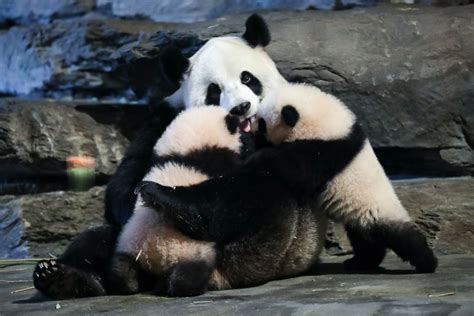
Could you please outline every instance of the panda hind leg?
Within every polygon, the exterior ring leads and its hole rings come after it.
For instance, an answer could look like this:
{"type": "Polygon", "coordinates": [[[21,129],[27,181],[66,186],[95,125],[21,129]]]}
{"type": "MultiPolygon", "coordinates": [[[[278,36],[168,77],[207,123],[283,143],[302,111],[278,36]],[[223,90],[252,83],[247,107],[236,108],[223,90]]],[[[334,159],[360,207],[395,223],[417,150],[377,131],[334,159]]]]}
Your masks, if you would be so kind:
{"type": "Polygon", "coordinates": [[[375,223],[368,227],[362,227],[354,225],[346,225],[346,230],[354,251],[354,257],[345,262],[346,268],[359,270],[376,268],[384,258],[387,248],[392,249],[402,260],[410,262],[416,269],[419,273],[431,273],[435,271],[437,267],[437,259],[432,250],[429,246],[426,238],[414,223],[408,221],[400,222],[388,221],[390,222],[375,223]]]}
{"type": "Polygon", "coordinates": [[[206,292],[208,288],[210,276],[214,267],[206,261],[195,261],[193,262],[180,262],[172,268],[168,281],[168,295],[175,297],[183,297],[200,295],[206,292]]]}
{"type": "Polygon", "coordinates": [[[347,224],[345,227],[346,228],[346,232],[352,246],[354,252],[354,256],[344,262],[345,268],[349,270],[372,270],[377,268],[383,260],[386,254],[386,247],[384,243],[376,237],[372,230],[364,227],[347,224]]]}
{"type": "Polygon", "coordinates": [[[55,299],[65,299],[98,296],[106,295],[106,291],[101,278],[98,274],[91,271],[85,271],[66,264],[54,259],[50,260],[43,260],[37,263],[33,273],[33,280],[35,288],[50,298],[55,299]]]}
{"type": "Polygon", "coordinates": [[[432,273],[436,270],[438,263],[437,259],[433,251],[429,246],[426,237],[418,227],[413,222],[392,222],[390,223],[385,223],[379,227],[379,236],[385,240],[387,246],[395,252],[402,260],[407,261],[416,268],[417,272],[424,273],[432,273]]]}
{"type": "Polygon", "coordinates": [[[113,255],[111,262],[110,269],[107,278],[107,283],[110,293],[113,294],[125,295],[138,293],[140,289],[139,278],[139,268],[138,263],[132,255],[124,253],[117,253],[113,255]]]}
{"type": "Polygon", "coordinates": [[[63,299],[96,296],[106,295],[106,288],[104,284],[104,274],[109,264],[109,260],[115,246],[117,235],[117,230],[113,227],[108,225],[104,225],[83,231],[70,243],[65,251],[58,259],[44,260],[37,263],[33,273],[33,279],[36,289],[52,299],[63,299]]]}

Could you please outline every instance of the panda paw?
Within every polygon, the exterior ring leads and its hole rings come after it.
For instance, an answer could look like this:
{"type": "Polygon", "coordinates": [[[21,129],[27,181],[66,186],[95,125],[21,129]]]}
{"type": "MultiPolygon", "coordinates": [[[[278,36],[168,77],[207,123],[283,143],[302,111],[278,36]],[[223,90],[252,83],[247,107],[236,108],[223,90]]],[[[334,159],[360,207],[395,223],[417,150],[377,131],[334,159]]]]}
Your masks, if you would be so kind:
{"type": "Polygon", "coordinates": [[[149,181],[142,181],[136,186],[135,191],[134,191],[137,196],[139,193],[145,205],[153,207],[159,206],[161,205],[159,197],[162,188],[167,188],[162,186],[155,182],[149,181]]]}
{"type": "Polygon", "coordinates": [[[64,299],[91,296],[105,295],[105,291],[98,277],[91,273],[87,273],[59,262],[56,260],[41,260],[36,266],[33,273],[33,280],[35,288],[47,296],[54,299],[64,299]]]}

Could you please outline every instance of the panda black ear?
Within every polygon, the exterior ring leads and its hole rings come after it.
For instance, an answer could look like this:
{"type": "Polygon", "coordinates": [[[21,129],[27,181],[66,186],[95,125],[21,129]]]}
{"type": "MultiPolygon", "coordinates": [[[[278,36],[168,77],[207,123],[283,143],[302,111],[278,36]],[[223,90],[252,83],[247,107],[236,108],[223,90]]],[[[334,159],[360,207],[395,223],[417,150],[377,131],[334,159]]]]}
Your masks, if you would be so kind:
{"type": "Polygon", "coordinates": [[[233,115],[228,114],[225,118],[226,125],[228,130],[231,134],[235,134],[238,130],[238,129],[240,122],[238,117],[233,115]]]}
{"type": "Polygon", "coordinates": [[[246,40],[251,47],[261,46],[264,47],[268,45],[271,39],[270,32],[267,25],[265,21],[261,16],[257,14],[252,14],[247,20],[245,24],[246,30],[242,37],[246,40]]]}
{"type": "Polygon", "coordinates": [[[287,125],[291,127],[295,126],[299,119],[299,114],[295,107],[291,105],[287,105],[282,108],[281,113],[282,121],[287,125]]]}
{"type": "Polygon", "coordinates": [[[162,49],[159,56],[159,64],[160,70],[162,74],[169,83],[173,85],[179,85],[182,78],[185,72],[189,67],[190,63],[188,58],[187,58],[181,53],[180,49],[174,46],[169,46],[162,49]]]}

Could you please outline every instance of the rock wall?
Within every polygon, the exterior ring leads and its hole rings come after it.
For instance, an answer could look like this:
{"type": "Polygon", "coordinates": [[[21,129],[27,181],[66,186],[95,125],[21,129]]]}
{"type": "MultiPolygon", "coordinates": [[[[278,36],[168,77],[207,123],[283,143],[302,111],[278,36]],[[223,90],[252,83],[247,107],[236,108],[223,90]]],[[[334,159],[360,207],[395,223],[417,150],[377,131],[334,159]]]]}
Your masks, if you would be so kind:
{"type": "MultiPolygon", "coordinates": [[[[466,175],[474,173],[474,43],[471,39],[474,35],[474,6],[443,8],[407,8],[382,5],[374,8],[333,12],[272,12],[264,14],[271,28],[274,39],[268,50],[287,79],[313,83],[343,99],[359,116],[370,137],[379,157],[389,173],[400,175],[466,175]]],[[[160,48],[171,43],[180,47],[186,55],[192,55],[209,37],[241,33],[246,15],[236,15],[212,21],[190,24],[162,24],[144,21],[125,21],[110,19],[73,19],[57,21],[51,24],[14,27],[0,35],[0,72],[6,75],[0,77],[0,94],[63,98],[67,97],[78,98],[91,97],[118,102],[142,101],[153,95],[163,96],[170,93],[170,89],[158,75],[156,59],[160,48]]]]}
{"type": "Polygon", "coordinates": [[[323,10],[350,8],[356,6],[367,6],[376,4],[377,0],[261,0],[257,1],[249,0],[202,0],[198,1],[188,0],[177,1],[171,0],[138,0],[132,1],[124,0],[4,0],[0,4],[0,25],[26,24],[32,21],[46,23],[54,19],[90,15],[102,15],[133,19],[146,19],[163,22],[192,22],[212,19],[227,14],[267,9],[273,10],[278,9],[291,9],[304,10],[309,8],[323,10]]]}
{"type": "MultiPolygon", "coordinates": [[[[103,223],[103,209],[104,187],[95,187],[85,192],[55,192],[18,196],[0,196],[0,236],[6,236],[4,240],[9,242],[0,244],[0,257],[23,257],[27,256],[44,257],[61,254],[69,242],[80,232],[86,229],[103,223]]],[[[424,179],[395,181],[394,185],[397,193],[413,219],[428,237],[430,242],[438,254],[474,254],[474,194],[474,180],[470,178],[456,178],[454,179],[424,179]]],[[[326,255],[340,255],[349,253],[351,248],[342,226],[334,224],[328,233],[328,240],[326,246],[326,255]]]]}

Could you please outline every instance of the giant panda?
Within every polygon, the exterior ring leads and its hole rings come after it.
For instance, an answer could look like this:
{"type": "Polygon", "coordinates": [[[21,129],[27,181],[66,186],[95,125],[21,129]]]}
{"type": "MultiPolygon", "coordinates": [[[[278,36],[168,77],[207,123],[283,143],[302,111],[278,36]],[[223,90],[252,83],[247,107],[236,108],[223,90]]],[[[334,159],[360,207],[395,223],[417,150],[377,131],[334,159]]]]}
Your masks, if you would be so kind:
{"type": "MultiPolygon", "coordinates": [[[[251,15],[245,23],[246,29],[242,36],[224,36],[211,39],[189,59],[182,55],[179,49],[171,47],[164,49],[159,56],[160,69],[163,76],[177,91],[155,106],[148,119],[143,122],[143,126],[129,146],[115,173],[108,183],[105,196],[105,217],[108,224],[87,230],[78,235],[58,259],[41,261],[36,265],[33,275],[35,287],[41,292],[52,298],[69,298],[102,295],[112,291],[105,280],[118,235],[132,214],[137,200],[133,190],[151,168],[154,146],[160,136],[181,109],[205,105],[219,105],[240,117],[240,130],[248,131],[250,124],[263,97],[276,86],[285,81],[271,59],[263,49],[270,43],[270,33],[264,20],[258,15],[251,15]]],[[[245,141],[243,152],[251,153],[252,141],[245,141]]]]}
{"type": "MultiPolygon", "coordinates": [[[[108,279],[113,294],[133,294],[146,289],[150,281],[154,281],[152,290],[171,296],[188,296],[202,294],[207,288],[209,279],[215,265],[217,253],[214,242],[196,241],[176,229],[163,213],[158,213],[138,199],[132,216],[122,230],[119,236],[108,279]]],[[[240,164],[240,153],[242,145],[238,131],[239,121],[238,117],[230,115],[223,107],[210,106],[191,108],[179,114],[175,120],[171,123],[155,145],[154,152],[157,158],[144,180],[158,183],[168,186],[187,186],[202,182],[210,177],[222,176],[240,164]]]]}
{"type": "MultiPolygon", "coordinates": [[[[174,188],[153,184],[145,186],[143,194],[147,203],[163,206],[166,212],[172,215],[178,227],[183,230],[201,228],[201,239],[226,243],[248,235],[247,229],[234,230],[230,225],[249,225],[254,231],[253,223],[260,225],[273,225],[281,212],[292,217],[295,210],[284,205],[292,197],[300,202],[300,207],[311,207],[313,214],[326,215],[333,219],[344,223],[355,254],[344,263],[350,269],[371,269],[377,267],[385,257],[387,247],[391,249],[400,257],[414,266],[418,272],[427,273],[436,271],[437,260],[424,235],[413,223],[395,193],[369,142],[355,116],[340,100],[312,86],[301,84],[284,84],[268,96],[258,109],[258,129],[276,147],[261,150],[239,169],[223,177],[209,180],[195,186],[174,188]],[[239,197],[245,197],[242,203],[238,203],[239,197]]],[[[269,233],[275,237],[287,231],[280,227],[269,233]]]]}

